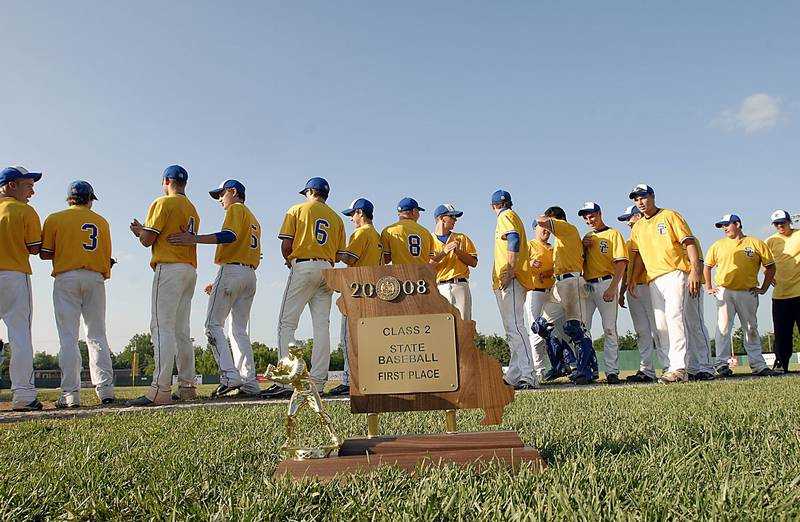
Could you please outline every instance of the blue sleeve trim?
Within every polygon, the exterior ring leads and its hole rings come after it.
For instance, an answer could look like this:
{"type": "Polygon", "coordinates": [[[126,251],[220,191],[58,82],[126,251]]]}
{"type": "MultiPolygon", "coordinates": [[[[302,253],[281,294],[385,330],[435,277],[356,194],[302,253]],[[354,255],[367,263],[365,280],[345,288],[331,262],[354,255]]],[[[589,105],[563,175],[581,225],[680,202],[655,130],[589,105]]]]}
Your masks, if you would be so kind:
{"type": "Polygon", "coordinates": [[[223,230],[214,234],[217,240],[217,244],[226,244],[233,243],[236,239],[236,235],[232,232],[227,230],[223,230]]]}
{"type": "Polygon", "coordinates": [[[514,252],[520,252],[520,235],[516,232],[510,232],[506,234],[507,246],[507,250],[514,252]]]}

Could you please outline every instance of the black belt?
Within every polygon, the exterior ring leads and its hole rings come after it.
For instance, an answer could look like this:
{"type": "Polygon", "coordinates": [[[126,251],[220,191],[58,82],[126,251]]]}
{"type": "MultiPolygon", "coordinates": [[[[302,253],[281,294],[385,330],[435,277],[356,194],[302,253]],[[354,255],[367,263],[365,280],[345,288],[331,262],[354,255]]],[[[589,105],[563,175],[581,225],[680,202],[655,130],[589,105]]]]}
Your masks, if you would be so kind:
{"type": "Polygon", "coordinates": [[[446,284],[463,283],[467,283],[469,279],[461,277],[463,278],[454,278],[446,280],[440,281],[436,284],[446,284]]]}
{"type": "Polygon", "coordinates": [[[547,292],[548,289],[542,288],[534,288],[532,291],[536,292],[540,292],[544,293],[547,292]]]}
{"type": "Polygon", "coordinates": [[[296,258],[295,261],[297,263],[312,261],[323,261],[328,263],[332,266],[335,264],[331,261],[327,259],[317,258],[296,258]]]}
{"type": "Polygon", "coordinates": [[[572,273],[564,273],[566,274],[557,275],[556,274],[555,279],[559,281],[575,277],[576,276],[572,273]]]}
{"type": "Polygon", "coordinates": [[[256,268],[255,266],[243,263],[236,262],[233,262],[229,263],[225,263],[229,265],[234,265],[247,267],[255,270],[256,268]]]}
{"type": "Polygon", "coordinates": [[[612,275],[607,275],[599,277],[585,280],[589,283],[597,283],[603,281],[612,279],[612,275]]]}

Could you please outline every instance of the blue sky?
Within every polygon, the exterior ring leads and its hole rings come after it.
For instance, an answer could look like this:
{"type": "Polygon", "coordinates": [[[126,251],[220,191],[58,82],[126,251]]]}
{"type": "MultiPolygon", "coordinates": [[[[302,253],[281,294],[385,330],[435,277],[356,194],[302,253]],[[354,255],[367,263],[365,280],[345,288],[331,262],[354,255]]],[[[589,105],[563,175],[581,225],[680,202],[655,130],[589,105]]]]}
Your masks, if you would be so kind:
{"type": "MultiPolygon", "coordinates": [[[[655,186],[659,204],[682,211],[706,247],[719,236],[712,223],[721,214],[737,210],[752,235],[769,235],[768,215],[775,208],[800,209],[795,202],[798,158],[800,11],[798,3],[704,2],[641,3],[461,2],[223,2],[4,2],[4,39],[0,52],[5,78],[0,84],[0,165],[17,164],[46,172],[32,203],[43,217],[63,207],[66,184],[79,177],[92,182],[100,198],[95,208],[110,220],[118,265],[108,286],[108,323],[112,348],[118,352],[133,333],[148,330],[151,277],[147,253],[126,229],[131,217],[143,218],[149,202],[159,194],[160,172],[171,163],[181,163],[191,172],[188,193],[198,207],[205,233],[219,229],[223,213],[205,192],[227,178],[238,178],[248,186],[248,203],[264,226],[264,257],[253,314],[252,337],[274,345],[278,309],[286,276],[275,237],[285,209],[300,199],[297,190],[312,176],[325,176],[332,185],[331,205],[342,210],[355,197],[366,196],[376,204],[376,226],[390,224],[397,199],[410,194],[431,210],[437,203],[454,202],[466,212],[458,227],[476,241],[481,261],[472,278],[475,315],[480,332],[502,331],[489,281],[494,218],[487,206],[490,193],[500,187],[510,191],[526,224],[549,205],[561,204],[571,216],[584,200],[597,200],[612,218],[626,205],[628,188],[641,181],[655,186]]],[[[34,338],[37,349],[57,350],[48,263],[34,263],[34,338]]],[[[206,300],[199,287],[214,275],[213,248],[202,248],[191,334],[201,340],[206,300]]],[[[768,298],[762,298],[761,329],[770,329],[768,298]]],[[[631,328],[627,312],[620,313],[620,331],[631,328]]],[[[333,313],[332,337],[338,339],[338,312],[333,313]]],[[[297,336],[311,336],[307,316],[297,336]]],[[[713,326],[714,310],[707,298],[706,319],[713,326]]],[[[421,221],[432,228],[431,214],[421,221]]]]}

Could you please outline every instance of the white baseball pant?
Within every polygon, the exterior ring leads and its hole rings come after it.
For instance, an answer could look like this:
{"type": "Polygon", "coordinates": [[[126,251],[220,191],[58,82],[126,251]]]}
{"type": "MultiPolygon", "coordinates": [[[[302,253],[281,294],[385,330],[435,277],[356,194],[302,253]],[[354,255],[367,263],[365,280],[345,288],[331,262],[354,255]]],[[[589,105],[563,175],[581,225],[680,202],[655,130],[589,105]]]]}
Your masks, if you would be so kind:
{"type": "Polygon", "coordinates": [[[510,359],[508,369],[505,375],[505,381],[510,385],[514,386],[524,383],[536,385],[537,381],[533,373],[531,351],[527,334],[525,333],[524,306],[526,291],[517,280],[513,279],[505,289],[495,289],[494,291],[510,350],[510,359]]]}
{"type": "Polygon", "coordinates": [[[711,361],[710,350],[710,338],[705,323],[703,306],[705,293],[702,287],[697,296],[691,296],[687,290],[687,301],[685,315],[687,339],[687,369],[689,374],[695,374],[701,372],[714,373],[714,366],[711,361]]]}
{"type": "Polygon", "coordinates": [[[604,346],[603,353],[606,375],[619,374],[619,354],[617,324],[618,303],[616,293],[611,302],[607,302],[603,299],[603,295],[610,286],[613,279],[597,281],[593,283],[587,282],[587,289],[591,289],[583,303],[583,321],[587,330],[591,331],[592,320],[595,310],[599,311],[601,318],[604,336],[604,346]]]}
{"type": "Polygon", "coordinates": [[[436,285],[440,294],[461,312],[462,320],[468,321],[471,320],[471,313],[472,303],[470,287],[468,282],[456,282],[452,283],[444,283],[436,285]]]}
{"type": "Polygon", "coordinates": [[[636,288],[637,297],[627,293],[627,304],[637,338],[637,343],[640,355],[640,371],[651,378],[655,378],[656,374],[653,359],[656,354],[658,363],[662,370],[669,366],[668,349],[663,349],[659,340],[650,293],[650,287],[646,284],[638,284],[636,288]]]}
{"type": "Polygon", "coordinates": [[[678,269],[658,277],[649,283],[650,293],[659,341],[662,346],[668,346],[668,371],[686,370],[687,343],[687,333],[684,318],[688,295],[687,282],[688,274],[678,269]]]}
{"type": "Polygon", "coordinates": [[[344,385],[349,386],[350,382],[349,359],[349,343],[348,336],[349,330],[346,316],[342,316],[341,322],[340,343],[342,347],[344,364],[343,370],[342,383],[344,385]]]}
{"type": "Polygon", "coordinates": [[[53,295],[54,310],[60,345],[59,364],[62,373],[61,382],[61,394],[68,405],[80,405],[80,397],[82,361],[78,344],[81,316],[85,324],[91,380],[97,395],[101,400],[114,397],[113,371],[111,355],[106,333],[106,298],[104,277],[98,272],[80,269],[59,274],[54,278],[53,295]]]}
{"type": "Polygon", "coordinates": [[[537,318],[541,317],[548,302],[552,303],[552,301],[549,290],[532,290],[527,292],[525,303],[525,313],[527,328],[527,332],[532,352],[532,363],[535,376],[541,381],[543,378],[547,368],[545,361],[547,360],[545,342],[538,334],[534,334],[530,327],[537,318]]]}
{"type": "Polygon", "coordinates": [[[328,261],[311,260],[302,262],[293,261],[287,283],[279,315],[278,341],[279,357],[287,356],[289,344],[296,343],[295,335],[302,312],[308,305],[311,316],[314,341],[311,362],[310,377],[320,392],[326,383],[330,361],[330,312],[332,301],[332,292],[325,282],[322,274],[323,270],[333,268],[328,261]]]}
{"type": "Polygon", "coordinates": [[[750,367],[754,373],[763,370],[767,365],[763,356],[757,321],[758,296],[747,290],[730,290],[719,286],[716,293],[717,315],[717,326],[715,338],[716,353],[716,368],[728,367],[728,360],[732,355],[732,348],[731,339],[734,316],[738,316],[744,335],[744,346],[746,350],[750,367]]]}
{"type": "Polygon", "coordinates": [[[169,393],[172,381],[173,364],[177,365],[179,386],[184,387],[194,387],[195,367],[194,349],[190,335],[190,322],[191,302],[196,282],[196,270],[192,265],[184,263],[161,263],[156,266],[152,288],[151,311],[151,336],[154,347],[154,361],[155,365],[149,398],[154,401],[157,393],[169,393]]]}
{"type": "Polygon", "coordinates": [[[24,406],[35,400],[37,393],[34,383],[32,333],[31,335],[32,301],[31,287],[29,275],[21,272],[11,271],[0,271],[0,316],[7,328],[11,354],[9,371],[13,396],[12,407],[24,406]]]}
{"type": "Polygon", "coordinates": [[[229,386],[241,386],[241,390],[252,395],[261,391],[256,376],[255,362],[249,332],[250,314],[256,290],[257,281],[255,270],[248,266],[227,264],[220,266],[209,297],[205,327],[205,332],[219,368],[221,384],[229,386]],[[227,336],[225,332],[225,322],[229,315],[231,319],[227,336]]]}

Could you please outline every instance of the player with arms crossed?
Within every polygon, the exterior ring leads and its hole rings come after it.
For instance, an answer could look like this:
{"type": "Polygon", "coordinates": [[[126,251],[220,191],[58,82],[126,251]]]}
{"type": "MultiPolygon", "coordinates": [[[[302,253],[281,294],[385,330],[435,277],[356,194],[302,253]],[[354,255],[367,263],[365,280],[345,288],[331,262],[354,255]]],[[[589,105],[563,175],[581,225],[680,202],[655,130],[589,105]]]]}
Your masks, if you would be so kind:
{"type": "Polygon", "coordinates": [[[38,214],[28,203],[34,193],[34,183],[41,179],[42,174],[28,172],[24,167],[7,167],[0,174],[0,259],[0,317],[7,326],[9,341],[12,346],[9,372],[13,396],[12,405],[13,411],[34,411],[42,409],[42,404],[37,398],[37,391],[34,384],[32,334],[31,332],[32,300],[30,277],[32,273],[29,256],[38,254],[41,246],[41,224],[38,214]]]}
{"type": "Polygon", "coordinates": [[[454,226],[463,213],[451,204],[438,205],[434,212],[434,217],[436,221],[435,235],[433,239],[433,255],[431,259],[437,268],[436,280],[439,293],[460,311],[463,321],[471,320],[472,302],[469,281],[470,268],[476,267],[478,261],[475,245],[467,235],[453,231],[454,226]]]}
{"type": "MultiPolygon", "coordinates": [[[[310,375],[318,391],[322,391],[327,380],[330,358],[330,312],[332,301],[332,292],[324,280],[323,270],[333,267],[338,257],[345,253],[345,240],[344,223],[337,213],[326,204],[330,190],[328,182],[322,178],[316,177],[310,179],[300,194],[305,195],[306,201],[291,207],[286,214],[278,236],[281,241],[281,252],[290,271],[280,310],[278,337],[279,358],[287,357],[290,347],[297,346],[295,335],[303,309],[308,306],[311,314],[313,333],[313,346],[310,375]]],[[[274,384],[260,393],[263,398],[289,398],[292,394],[292,389],[278,384],[274,384]]]]}
{"type": "Polygon", "coordinates": [[[705,282],[707,293],[716,297],[717,305],[717,326],[715,339],[717,356],[716,361],[716,373],[722,377],[732,376],[733,372],[729,367],[728,360],[732,354],[731,338],[734,316],[738,315],[744,334],[744,342],[751,371],[757,376],[771,376],[775,373],[768,367],[763,356],[756,316],[759,296],[764,294],[773,282],[775,273],[775,263],[771,252],[762,240],[743,234],[741,220],[737,214],[728,214],[715,224],[716,228],[723,229],[725,237],[712,244],[706,255],[704,270],[705,282]],[[761,266],[765,268],[764,282],[758,286],[758,273],[761,266]],[[712,283],[711,274],[712,268],[716,268],[716,276],[712,283]]]}
{"type": "MultiPolygon", "coordinates": [[[[345,252],[339,256],[339,260],[343,262],[350,267],[362,267],[379,266],[382,262],[382,248],[380,242],[380,236],[373,225],[374,206],[368,199],[360,198],[353,201],[348,209],[344,210],[342,214],[349,217],[355,228],[349,239],[345,252]]],[[[349,343],[348,338],[349,332],[346,316],[342,316],[340,342],[343,348],[344,364],[342,383],[331,390],[327,395],[332,396],[349,395],[350,387],[349,382],[349,343]]]]}
{"type": "Polygon", "coordinates": [[[691,230],[683,217],[677,211],[656,207],[653,187],[641,183],[631,190],[629,196],[643,215],[632,228],[631,241],[631,251],[635,253],[633,274],[627,283],[628,295],[638,297],[636,281],[645,270],[649,280],[649,287],[661,346],[668,346],[669,368],[658,381],[665,383],[688,382],[687,365],[687,329],[685,317],[690,295],[696,295],[701,291],[702,271],[699,249],[691,230]]]}
{"type": "MultiPolygon", "coordinates": [[[[637,344],[640,356],[640,368],[636,373],[626,378],[626,382],[641,383],[652,383],[656,381],[656,375],[653,361],[654,349],[657,353],[659,364],[663,371],[668,365],[668,358],[666,352],[662,350],[659,342],[646,271],[642,271],[635,280],[636,290],[636,295],[629,295],[628,304],[629,311],[637,339],[637,344]]],[[[643,215],[635,205],[626,208],[617,220],[627,223],[630,229],[643,215]]],[[[621,286],[619,301],[619,306],[625,309],[625,293],[627,289],[627,282],[632,280],[633,262],[629,261],[621,286]]],[[[626,243],[629,260],[633,259],[632,245],[630,240],[626,243]]]]}
{"type": "Polygon", "coordinates": [[[583,317],[587,330],[591,331],[592,320],[595,310],[599,311],[602,323],[604,335],[603,353],[605,365],[606,380],[608,384],[619,384],[619,353],[617,323],[619,288],[628,263],[628,255],[625,242],[619,231],[609,227],[604,223],[600,206],[594,202],[586,202],[578,213],[592,230],[583,237],[584,255],[585,259],[583,273],[588,295],[584,303],[583,317]]]}
{"type": "Polygon", "coordinates": [[[772,296],[772,313],[775,336],[775,352],[776,358],[775,369],[781,369],[785,373],[789,373],[789,366],[793,348],[793,332],[795,324],[800,331],[800,230],[793,229],[791,217],[786,210],[778,209],[771,214],[771,221],[777,232],[766,240],[767,245],[773,254],[776,264],[775,287],[772,296]]]}
{"type": "Polygon", "coordinates": [[[220,187],[209,192],[212,198],[219,201],[226,214],[220,232],[200,235],[189,232],[183,232],[171,235],[168,239],[172,245],[216,244],[215,262],[219,267],[216,279],[211,286],[205,326],[205,332],[220,371],[220,384],[212,393],[211,398],[225,396],[237,390],[244,395],[256,396],[261,392],[256,376],[255,362],[249,332],[250,313],[256,290],[257,279],[255,272],[261,261],[261,228],[257,219],[245,204],[246,190],[243,184],[236,180],[225,180],[220,187]],[[229,336],[233,342],[229,342],[224,330],[225,320],[231,316],[229,336]]]}
{"type": "Polygon", "coordinates": [[[381,242],[383,249],[384,263],[397,265],[412,264],[429,264],[433,251],[433,238],[430,232],[418,223],[420,212],[426,209],[421,208],[415,199],[406,196],[398,202],[397,210],[399,221],[385,228],[381,234],[381,242]]]}
{"type": "Polygon", "coordinates": [[[154,272],[151,305],[151,336],[154,347],[154,360],[155,366],[151,388],[146,394],[127,403],[131,406],[146,406],[168,404],[175,400],[190,400],[196,398],[195,378],[195,356],[190,334],[190,320],[191,304],[196,282],[196,246],[174,245],[168,241],[169,236],[181,232],[195,233],[199,229],[200,219],[194,206],[184,193],[189,178],[187,171],[179,165],[173,165],[166,168],[162,177],[163,196],[158,198],[150,205],[144,225],[135,218],[129,227],[144,247],[152,248],[150,265],[154,272]],[[171,396],[173,364],[177,364],[179,386],[176,396],[171,396]]]}
{"type": "Polygon", "coordinates": [[[538,384],[537,379],[533,372],[532,355],[528,337],[525,332],[524,313],[524,306],[526,294],[533,286],[529,262],[528,247],[524,225],[519,217],[512,209],[513,204],[510,194],[504,190],[497,190],[491,196],[491,207],[497,218],[494,241],[494,262],[492,276],[492,285],[510,349],[510,362],[504,378],[506,383],[518,390],[534,389],[538,384]]]}
{"type": "Polygon", "coordinates": [[[52,214],[46,218],[43,228],[43,241],[39,257],[45,260],[52,260],[54,281],[53,292],[53,303],[60,344],[59,363],[62,372],[60,397],[55,403],[56,408],[80,407],[81,370],[82,364],[78,343],[81,316],[85,322],[91,381],[102,405],[114,403],[114,391],[112,359],[106,333],[106,304],[105,281],[110,278],[112,262],[112,245],[109,223],[92,209],[93,203],[97,198],[92,187],[88,182],[80,180],[69,184],[67,195],[68,209],[52,214]]]}

